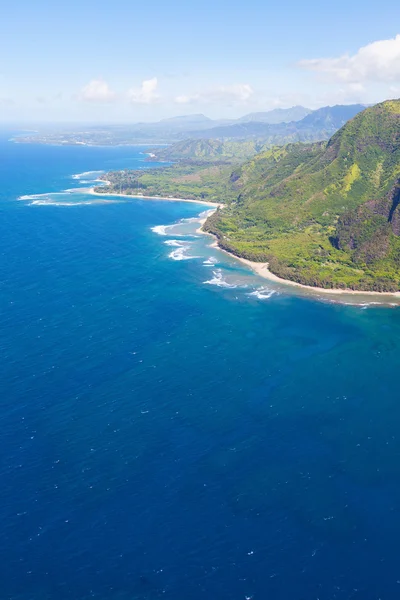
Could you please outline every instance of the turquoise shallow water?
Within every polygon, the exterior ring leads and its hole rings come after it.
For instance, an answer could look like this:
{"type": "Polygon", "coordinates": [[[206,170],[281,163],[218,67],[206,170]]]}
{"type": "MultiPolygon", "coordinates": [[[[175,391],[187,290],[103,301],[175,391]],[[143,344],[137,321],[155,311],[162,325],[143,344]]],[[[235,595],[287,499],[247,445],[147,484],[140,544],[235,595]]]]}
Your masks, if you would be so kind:
{"type": "Polygon", "coordinates": [[[4,598],[217,599],[393,599],[399,596],[400,475],[399,398],[397,381],[400,331],[400,314],[396,308],[345,306],[292,296],[259,279],[209,246],[206,237],[194,237],[201,206],[140,200],[110,204],[66,204],[94,200],[83,193],[18,200],[20,196],[58,192],[83,185],[97,174],[72,179],[73,174],[130,166],[146,166],[138,148],[72,148],[24,146],[7,143],[5,134],[0,145],[1,211],[0,305],[1,391],[0,579],[4,598]]]}

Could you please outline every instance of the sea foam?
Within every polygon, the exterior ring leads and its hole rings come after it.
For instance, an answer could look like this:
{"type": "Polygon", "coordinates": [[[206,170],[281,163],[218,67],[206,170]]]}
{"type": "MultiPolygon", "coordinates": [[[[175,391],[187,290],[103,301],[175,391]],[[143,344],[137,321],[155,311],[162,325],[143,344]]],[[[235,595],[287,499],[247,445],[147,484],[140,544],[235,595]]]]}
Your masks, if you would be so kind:
{"type": "Polygon", "coordinates": [[[267,288],[263,287],[260,288],[248,294],[249,296],[253,296],[257,298],[258,299],[262,300],[271,298],[276,292],[275,290],[271,290],[267,288]]]}
{"type": "Polygon", "coordinates": [[[238,284],[228,283],[224,277],[221,269],[216,269],[218,270],[213,271],[213,278],[209,280],[203,282],[204,284],[213,285],[220,287],[231,288],[237,288],[238,284]]]}
{"type": "Polygon", "coordinates": [[[49,206],[68,207],[72,207],[84,205],[90,205],[118,203],[123,202],[118,200],[108,200],[104,201],[96,199],[92,200],[84,201],[71,202],[61,201],[52,201],[51,199],[47,200],[41,199],[43,200],[34,200],[27,205],[30,206],[49,206]]]}
{"type": "Polygon", "coordinates": [[[204,261],[203,260],[203,265],[208,266],[215,266],[215,265],[217,262],[217,258],[216,258],[212,256],[210,257],[204,261]]]}
{"type": "MultiPolygon", "coordinates": [[[[28,200],[34,200],[46,197],[48,198],[49,197],[49,193],[43,193],[39,194],[32,194],[22,195],[17,198],[17,200],[27,201],[28,200]]],[[[54,195],[58,194],[60,193],[56,193],[54,195]]]]}
{"type": "Polygon", "coordinates": [[[95,171],[88,171],[72,175],[71,178],[77,180],[81,180],[79,179],[90,177],[91,175],[95,175],[102,174],[105,172],[102,170],[97,170],[95,171]]]}
{"type": "Polygon", "coordinates": [[[190,249],[191,245],[189,242],[185,242],[177,240],[167,240],[164,245],[175,247],[176,249],[170,252],[168,256],[172,259],[177,261],[195,259],[200,257],[197,256],[193,256],[186,254],[190,249]]]}
{"type": "Polygon", "coordinates": [[[162,236],[166,236],[167,234],[167,229],[172,226],[163,225],[159,225],[151,228],[152,231],[157,234],[162,236]]]}

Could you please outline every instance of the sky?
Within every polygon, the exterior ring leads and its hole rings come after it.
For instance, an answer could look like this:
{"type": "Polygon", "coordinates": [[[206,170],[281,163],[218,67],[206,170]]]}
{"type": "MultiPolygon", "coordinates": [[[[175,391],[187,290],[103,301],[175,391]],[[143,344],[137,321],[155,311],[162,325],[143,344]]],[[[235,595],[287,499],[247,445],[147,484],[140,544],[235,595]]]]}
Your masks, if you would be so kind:
{"type": "Polygon", "coordinates": [[[311,108],[336,104],[373,103],[389,98],[400,97],[400,1],[390,0],[380,3],[369,0],[338,0],[334,2],[249,0],[242,2],[219,0],[152,0],[148,1],[128,0],[72,0],[52,3],[42,0],[17,0],[2,7],[0,45],[0,122],[124,122],[155,121],[163,118],[200,112],[212,118],[235,118],[251,112],[301,105],[311,108]]]}

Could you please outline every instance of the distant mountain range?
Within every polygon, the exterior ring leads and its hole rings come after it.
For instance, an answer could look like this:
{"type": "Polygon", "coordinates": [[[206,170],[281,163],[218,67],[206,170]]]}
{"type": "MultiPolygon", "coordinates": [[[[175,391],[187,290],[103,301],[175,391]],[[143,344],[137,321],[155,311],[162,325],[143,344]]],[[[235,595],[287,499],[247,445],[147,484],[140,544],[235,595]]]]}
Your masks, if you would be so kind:
{"type": "Polygon", "coordinates": [[[338,106],[325,107],[311,112],[300,120],[296,121],[276,123],[272,124],[265,121],[261,122],[252,120],[216,127],[202,131],[196,131],[190,132],[191,137],[203,137],[224,139],[237,138],[241,139],[258,138],[270,140],[271,144],[282,143],[281,138],[285,138],[284,143],[292,141],[310,141],[318,139],[326,139],[357,114],[363,110],[366,106],[359,104],[338,106]]]}
{"type": "Polygon", "coordinates": [[[272,124],[287,123],[285,122],[299,121],[309,114],[313,112],[312,110],[301,106],[297,106],[287,109],[278,108],[270,111],[251,113],[244,116],[236,121],[243,123],[252,122],[262,122],[272,124]]]}
{"type": "Polygon", "coordinates": [[[286,123],[272,124],[251,121],[222,126],[188,133],[190,137],[162,149],[155,149],[154,152],[159,160],[168,161],[191,160],[209,161],[222,160],[243,160],[252,156],[273,146],[279,146],[289,143],[322,141],[328,139],[349,120],[365,108],[361,105],[325,107],[312,112],[299,121],[286,123]]]}
{"type": "Polygon", "coordinates": [[[311,141],[327,139],[349,119],[365,108],[362,104],[343,106],[325,107],[314,111],[300,106],[296,106],[288,109],[276,109],[269,111],[249,114],[235,120],[213,120],[202,114],[198,114],[169,118],[153,123],[139,123],[126,125],[94,126],[87,126],[79,128],[51,131],[48,126],[37,132],[16,137],[14,141],[24,143],[109,145],[170,143],[189,138],[231,139],[242,140],[257,140],[269,145],[298,141],[311,141]]]}
{"type": "Polygon", "coordinates": [[[207,130],[219,127],[229,126],[237,124],[254,122],[272,124],[288,123],[294,121],[299,121],[313,112],[312,110],[301,106],[296,106],[291,108],[285,109],[280,108],[264,112],[250,113],[238,119],[224,119],[214,120],[202,114],[197,114],[167,118],[155,123],[140,123],[140,128],[146,129],[148,128],[153,130],[172,129],[188,131],[207,130]]]}

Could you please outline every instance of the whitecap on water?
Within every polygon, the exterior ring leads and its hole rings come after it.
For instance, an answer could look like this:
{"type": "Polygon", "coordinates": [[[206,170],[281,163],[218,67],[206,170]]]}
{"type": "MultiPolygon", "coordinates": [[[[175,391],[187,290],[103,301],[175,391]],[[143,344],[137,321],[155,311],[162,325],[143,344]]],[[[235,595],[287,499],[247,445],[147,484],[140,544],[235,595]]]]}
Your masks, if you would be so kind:
{"type": "Polygon", "coordinates": [[[216,269],[218,270],[213,271],[213,278],[209,280],[203,282],[204,284],[213,285],[220,287],[231,288],[236,288],[239,286],[236,284],[227,282],[223,275],[222,270],[220,269],[216,269]]]}
{"type": "Polygon", "coordinates": [[[105,200],[107,201],[100,200],[76,201],[77,202],[55,201],[48,199],[34,200],[27,205],[32,206],[45,206],[72,207],[84,205],[87,205],[119,203],[123,201],[117,200],[105,200]]]}
{"type": "Polygon", "coordinates": [[[174,226],[172,225],[159,225],[151,228],[151,230],[155,233],[159,235],[164,236],[168,235],[167,230],[172,227],[174,226]]]}
{"type": "Polygon", "coordinates": [[[91,176],[92,175],[97,175],[102,174],[105,172],[102,170],[97,170],[95,171],[89,171],[76,174],[72,175],[71,178],[77,180],[79,180],[83,178],[87,178],[91,176]]]}
{"type": "MultiPolygon", "coordinates": [[[[39,194],[23,195],[18,197],[17,200],[26,201],[37,200],[41,198],[50,198],[50,197],[49,193],[41,193],[43,194],[39,194]]],[[[55,193],[52,195],[57,195],[60,193],[55,193]]]]}
{"type": "Polygon", "coordinates": [[[180,219],[178,223],[175,224],[177,225],[188,224],[193,223],[197,223],[200,221],[200,217],[198,216],[196,217],[184,218],[180,219]]]}
{"type": "Polygon", "coordinates": [[[165,245],[177,248],[168,255],[171,259],[179,261],[182,260],[186,260],[200,258],[197,256],[192,256],[187,254],[191,246],[190,242],[185,242],[177,240],[166,240],[165,245]]]}
{"type": "Polygon", "coordinates": [[[164,244],[170,246],[181,247],[183,246],[183,242],[176,240],[168,240],[164,242],[164,244]]]}
{"type": "Polygon", "coordinates": [[[260,288],[248,294],[249,296],[253,296],[257,298],[258,299],[262,300],[272,298],[270,297],[276,293],[276,291],[275,290],[271,290],[267,288],[263,287],[260,288]]]}
{"type": "Polygon", "coordinates": [[[198,219],[200,219],[202,220],[209,217],[210,216],[214,213],[216,209],[215,208],[211,208],[204,211],[199,214],[198,219]]]}
{"type": "Polygon", "coordinates": [[[215,264],[219,261],[214,257],[212,256],[210,257],[204,261],[203,260],[203,265],[208,266],[215,266],[215,264]]]}
{"type": "Polygon", "coordinates": [[[193,217],[183,218],[173,224],[167,225],[158,225],[150,228],[153,232],[159,235],[166,236],[198,238],[197,232],[198,226],[202,221],[215,211],[215,209],[209,209],[202,212],[198,215],[193,217]]]}

